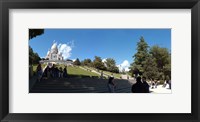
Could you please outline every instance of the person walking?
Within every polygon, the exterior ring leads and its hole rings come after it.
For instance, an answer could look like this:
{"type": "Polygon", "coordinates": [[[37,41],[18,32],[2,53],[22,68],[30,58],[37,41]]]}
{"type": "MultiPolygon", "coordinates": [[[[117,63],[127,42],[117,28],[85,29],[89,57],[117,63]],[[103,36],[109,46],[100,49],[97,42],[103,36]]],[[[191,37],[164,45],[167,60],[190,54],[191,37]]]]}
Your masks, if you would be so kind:
{"type": "Polygon", "coordinates": [[[67,76],[67,67],[65,67],[63,71],[63,77],[66,78],[67,76]]]}
{"type": "Polygon", "coordinates": [[[114,82],[114,77],[112,76],[110,76],[108,80],[108,88],[110,93],[114,93],[115,91],[116,84],[114,82]]]}
{"type": "Polygon", "coordinates": [[[63,76],[63,70],[61,66],[59,69],[59,78],[62,78],[63,76]]]}
{"type": "Polygon", "coordinates": [[[37,69],[37,74],[38,78],[37,79],[39,83],[42,77],[43,72],[42,69],[41,64],[38,64],[37,69]]]}

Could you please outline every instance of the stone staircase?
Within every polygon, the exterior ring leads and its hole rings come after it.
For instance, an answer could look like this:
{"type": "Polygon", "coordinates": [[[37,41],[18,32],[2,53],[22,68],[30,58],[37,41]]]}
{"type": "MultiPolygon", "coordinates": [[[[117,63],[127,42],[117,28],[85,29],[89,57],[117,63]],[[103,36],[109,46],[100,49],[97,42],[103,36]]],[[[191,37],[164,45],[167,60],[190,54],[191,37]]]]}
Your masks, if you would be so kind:
{"type": "MultiPolygon", "coordinates": [[[[45,79],[35,83],[35,84],[30,91],[30,93],[109,93],[107,84],[108,80],[106,79],[87,78],[59,78],[57,79],[45,79]]],[[[127,80],[119,79],[115,79],[114,83],[115,82],[117,86],[115,92],[118,93],[130,93],[132,84],[127,80]]]]}

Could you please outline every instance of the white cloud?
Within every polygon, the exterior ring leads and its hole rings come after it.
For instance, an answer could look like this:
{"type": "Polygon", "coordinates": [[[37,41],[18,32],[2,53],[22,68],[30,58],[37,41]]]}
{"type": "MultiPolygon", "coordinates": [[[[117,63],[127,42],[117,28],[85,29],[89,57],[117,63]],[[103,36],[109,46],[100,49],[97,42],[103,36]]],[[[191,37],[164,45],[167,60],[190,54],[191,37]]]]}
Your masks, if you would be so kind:
{"type": "Polygon", "coordinates": [[[125,60],[120,64],[116,66],[118,67],[120,72],[122,72],[123,69],[125,69],[125,71],[129,71],[130,69],[129,70],[130,64],[128,61],[129,60],[125,60]]]}
{"type": "Polygon", "coordinates": [[[105,63],[107,58],[106,58],[101,61],[104,63],[105,63]]]}
{"type": "Polygon", "coordinates": [[[63,58],[66,59],[70,57],[71,55],[72,47],[68,46],[70,45],[64,44],[59,44],[58,46],[58,50],[59,54],[62,54],[63,58]]]}

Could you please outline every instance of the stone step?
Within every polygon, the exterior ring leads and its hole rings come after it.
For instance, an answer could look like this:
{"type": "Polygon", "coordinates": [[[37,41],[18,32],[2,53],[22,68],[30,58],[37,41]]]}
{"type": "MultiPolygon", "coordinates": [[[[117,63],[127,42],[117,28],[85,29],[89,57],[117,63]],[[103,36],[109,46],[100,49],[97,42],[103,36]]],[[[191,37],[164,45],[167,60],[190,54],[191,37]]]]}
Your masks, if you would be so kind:
{"type": "MultiPolygon", "coordinates": [[[[108,83],[107,79],[100,79],[82,78],[83,79],[77,78],[73,78],[71,79],[53,79],[43,80],[39,82],[36,83],[30,91],[30,92],[35,93],[106,93],[104,92],[108,93],[108,88],[107,83],[108,83]]],[[[121,80],[115,80],[115,82],[117,86],[115,91],[118,93],[126,93],[131,92],[131,85],[129,81],[119,79],[121,80]]]]}
{"type": "MultiPolygon", "coordinates": [[[[107,87],[101,88],[68,88],[70,89],[66,88],[59,88],[61,87],[57,88],[41,87],[36,87],[31,90],[33,92],[40,91],[44,92],[48,92],[52,93],[58,91],[56,92],[60,92],[64,91],[62,92],[78,93],[83,93],[83,92],[85,93],[89,92],[87,93],[96,92],[94,93],[99,92],[108,92],[108,88],[107,87]]],[[[130,87],[126,88],[128,87],[124,88],[117,88],[115,91],[119,93],[121,92],[125,93],[124,92],[126,93],[131,92],[131,88],[130,87]]]]}

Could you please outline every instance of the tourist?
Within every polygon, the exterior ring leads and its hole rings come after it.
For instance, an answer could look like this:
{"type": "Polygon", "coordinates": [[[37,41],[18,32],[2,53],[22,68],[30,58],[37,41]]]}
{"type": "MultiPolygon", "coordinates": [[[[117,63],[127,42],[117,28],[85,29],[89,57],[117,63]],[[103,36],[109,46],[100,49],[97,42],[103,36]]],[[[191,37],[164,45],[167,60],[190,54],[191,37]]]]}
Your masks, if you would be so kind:
{"type": "Polygon", "coordinates": [[[157,88],[158,84],[158,80],[155,80],[155,88],[157,88]]]}
{"type": "Polygon", "coordinates": [[[66,78],[67,76],[67,67],[65,67],[63,71],[63,77],[66,78]]]}
{"type": "Polygon", "coordinates": [[[167,84],[167,80],[166,79],[162,87],[164,87],[165,88],[167,84]]]}
{"type": "Polygon", "coordinates": [[[47,73],[46,74],[48,80],[50,77],[50,73],[51,75],[49,66],[47,66],[46,70],[47,68],[47,73]]]}
{"type": "Polygon", "coordinates": [[[168,81],[169,87],[170,90],[171,88],[171,80],[168,81]]]}
{"type": "Polygon", "coordinates": [[[136,79],[136,83],[134,84],[133,84],[132,88],[132,92],[135,93],[145,93],[145,89],[143,83],[141,82],[141,78],[139,75],[136,79]]]}
{"type": "Polygon", "coordinates": [[[151,82],[151,89],[154,89],[155,85],[154,79],[152,79],[151,82]]]}
{"type": "Polygon", "coordinates": [[[157,87],[160,83],[160,82],[159,78],[156,83],[156,89],[157,87]]]}
{"type": "Polygon", "coordinates": [[[47,68],[45,68],[43,73],[42,78],[46,78],[47,76],[47,68]]]}
{"type": "Polygon", "coordinates": [[[101,71],[101,79],[103,79],[103,71],[101,71]]]}
{"type": "Polygon", "coordinates": [[[51,68],[51,72],[52,78],[55,78],[55,64],[53,64],[53,66],[51,68]]]}
{"type": "Polygon", "coordinates": [[[53,67],[54,66],[50,67],[49,68],[50,77],[53,78],[53,72],[52,71],[53,67]]]}
{"type": "Polygon", "coordinates": [[[44,76],[47,80],[50,76],[49,66],[47,66],[44,71],[43,76],[43,78],[44,76]]]}
{"type": "Polygon", "coordinates": [[[42,69],[41,64],[38,64],[37,69],[37,77],[38,75],[37,81],[38,79],[39,83],[42,77],[43,72],[42,69]]]}
{"type": "Polygon", "coordinates": [[[59,78],[62,78],[63,76],[63,72],[62,67],[60,67],[59,72],[59,78]]]}
{"type": "Polygon", "coordinates": [[[142,83],[144,87],[144,91],[145,93],[149,93],[149,85],[146,81],[146,77],[142,77],[142,82],[144,83],[142,83]]]}
{"type": "Polygon", "coordinates": [[[57,66],[55,69],[55,75],[56,77],[54,78],[58,78],[59,76],[59,70],[57,66]]]}
{"type": "Polygon", "coordinates": [[[115,91],[116,84],[114,82],[114,77],[112,76],[110,76],[108,80],[108,88],[110,93],[114,93],[115,91]]]}

